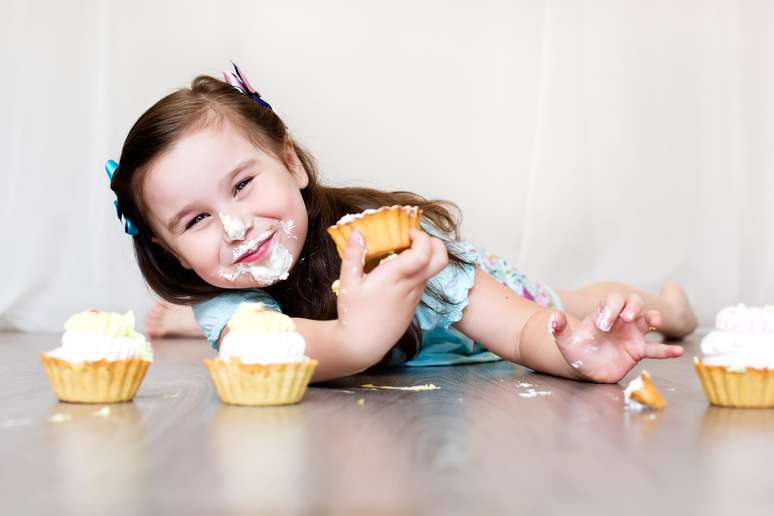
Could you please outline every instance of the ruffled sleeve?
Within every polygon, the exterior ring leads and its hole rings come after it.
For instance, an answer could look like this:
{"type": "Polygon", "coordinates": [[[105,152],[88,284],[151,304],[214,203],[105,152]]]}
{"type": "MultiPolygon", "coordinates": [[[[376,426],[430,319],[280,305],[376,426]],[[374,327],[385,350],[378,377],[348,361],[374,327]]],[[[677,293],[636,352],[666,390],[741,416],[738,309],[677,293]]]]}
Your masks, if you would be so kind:
{"type": "Polygon", "coordinates": [[[207,301],[194,305],[193,310],[197,323],[213,348],[217,350],[217,342],[223,329],[241,302],[261,302],[271,309],[281,312],[281,308],[274,298],[262,290],[258,289],[246,289],[225,293],[207,301]]]}
{"type": "Polygon", "coordinates": [[[475,248],[463,241],[454,241],[447,235],[443,234],[428,222],[423,220],[423,229],[430,234],[443,240],[446,244],[448,251],[468,262],[463,264],[449,263],[445,268],[430,279],[422,297],[416,312],[417,319],[423,331],[428,331],[438,328],[446,329],[462,318],[463,310],[468,306],[468,292],[473,287],[475,279],[475,268],[473,264],[477,263],[477,252],[475,248]],[[430,287],[446,299],[437,299],[430,294],[430,287]]]}

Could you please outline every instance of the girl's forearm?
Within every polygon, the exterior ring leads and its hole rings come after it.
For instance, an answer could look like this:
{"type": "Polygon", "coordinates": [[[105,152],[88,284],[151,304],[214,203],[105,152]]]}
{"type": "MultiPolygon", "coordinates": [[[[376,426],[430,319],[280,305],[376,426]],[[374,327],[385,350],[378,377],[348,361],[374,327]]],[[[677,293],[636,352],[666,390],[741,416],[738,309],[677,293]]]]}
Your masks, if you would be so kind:
{"type": "MultiPolygon", "coordinates": [[[[543,308],[533,313],[528,319],[522,329],[517,346],[517,362],[537,371],[572,379],[581,379],[580,375],[568,364],[556,345],[550,327],[552,314],[557,311],[553,309],[543,308]]],[[[567,316],[569,326],[574,326],[578,324],[577,320],[568,315],[567,316]]]]}
{"type": "Polygon", "coordinates": [[[356,374],[378,363],[391,346],[388,345],[386,349],[369,349],[370,346],[360,345],[362,342],[347,336],[338,319],[323,321],[300,318],[294,318],[297,329],[305,339],[306,345],[306,355],[319,361],[311,381],[318,382],[356,374]]]}
{"type": "MultiPolygon", "coordinates": [[[[468,296],[468,305],[463,312],[463,318],[455,324],[458,329],[502,358],[531,368],[541,372],[574,379],[579,377],[561,354],[554,341],[549,328],[549,318],[556,309],[547,309],[523,298],[507,287],[501,284],[484,271],[477,267],[475,271],[475,283],[468,296]]],[[[577,324],[577,320],[568,316],[568,324],[573,326],[577,324]]]]}

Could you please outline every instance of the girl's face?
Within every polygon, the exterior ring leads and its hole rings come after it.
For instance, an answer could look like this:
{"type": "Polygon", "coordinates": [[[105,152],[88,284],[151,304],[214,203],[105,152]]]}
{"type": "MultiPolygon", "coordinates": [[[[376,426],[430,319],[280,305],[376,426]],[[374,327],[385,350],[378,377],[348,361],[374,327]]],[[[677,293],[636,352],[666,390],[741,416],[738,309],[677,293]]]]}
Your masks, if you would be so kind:
{"type": "Polygon", "coordinates": [[[307,214],[300,190],[308,185],[308,177],[291,145],[286,148],[284,160],[255,146],[227,119],[181,138],[167,153],[152,162],[142,187],[143,198],[149,210],[148,217],[155,235],[154,240],[174,254],[185,268],[192,269],[209,284],[223,288],[241,288],[264,287],[286,278],[301,252],[307,231],[307,214]]]}

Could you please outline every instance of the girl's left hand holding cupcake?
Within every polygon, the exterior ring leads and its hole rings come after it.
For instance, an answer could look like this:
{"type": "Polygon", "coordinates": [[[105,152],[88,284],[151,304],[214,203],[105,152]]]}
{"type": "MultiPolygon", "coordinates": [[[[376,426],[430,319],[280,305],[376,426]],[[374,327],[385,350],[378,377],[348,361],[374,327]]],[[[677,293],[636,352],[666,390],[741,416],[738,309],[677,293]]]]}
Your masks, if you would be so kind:
{"type": "Polygon", "coordinates": [[[582,378],[595,382],[614,383],[620,381],[643,358],[674,358],[682,355],[684,349],[680,346],[645,341],[645,334],[661,324],[661,314],[654,310],[643,313],[644,301],[638,294],[631,294],[627,300],[621,294],[613,293],[601,302],[597,311],[587,316],[574,327],[570,326],[565,315],[556,311],[551,318],[551,331],[558,348],[565,359],[582,378]]]}
{"type": "Polygon", "coordinates": [[[413,229],[409,231],[411,247],[383,262],[367,274],[363,269],[366,245],[363,235],[358,231],[353,231],[343,255],[340,276],[340,292],[338,296],[338,318],[340,341],[346,343],[357,343],[358,362],[368,367],[378,362],[400,338],[411,323],[416,309],[429,279],[443,269],[448,263],[448,254],[443,242],[421,230],[413,229]]]}

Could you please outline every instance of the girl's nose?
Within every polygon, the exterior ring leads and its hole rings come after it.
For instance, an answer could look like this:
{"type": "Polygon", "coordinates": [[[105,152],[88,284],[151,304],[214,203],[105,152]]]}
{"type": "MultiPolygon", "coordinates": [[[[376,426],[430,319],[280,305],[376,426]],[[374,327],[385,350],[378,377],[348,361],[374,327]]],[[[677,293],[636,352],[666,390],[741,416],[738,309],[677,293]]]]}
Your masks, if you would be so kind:
{"type": "Polygon", "coordinates": [[[247,233],[252,227],[252,220],[250,217],[244,218],[240,216],[233,216],[223,213],[219,213],[219,217],[224,229],[224,239],[228,242],[239,241],[244,240],[247,233]]]}

